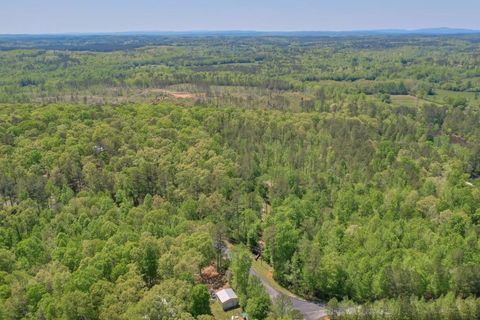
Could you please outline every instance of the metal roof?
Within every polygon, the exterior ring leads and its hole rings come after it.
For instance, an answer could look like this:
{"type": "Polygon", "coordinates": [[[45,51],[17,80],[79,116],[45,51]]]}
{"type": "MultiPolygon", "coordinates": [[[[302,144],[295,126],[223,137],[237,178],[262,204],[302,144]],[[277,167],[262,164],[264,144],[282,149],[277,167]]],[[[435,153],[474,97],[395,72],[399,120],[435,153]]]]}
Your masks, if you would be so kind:
{"type": "Polygon", "coordinates": [[[237,295],[235,293],[231,288],[226,288],[228,289],[223,289],[219,291],[216,292],[216,295],[220,301],[221,302],[223,303],[232,299],[238,299],[237,295]]]}

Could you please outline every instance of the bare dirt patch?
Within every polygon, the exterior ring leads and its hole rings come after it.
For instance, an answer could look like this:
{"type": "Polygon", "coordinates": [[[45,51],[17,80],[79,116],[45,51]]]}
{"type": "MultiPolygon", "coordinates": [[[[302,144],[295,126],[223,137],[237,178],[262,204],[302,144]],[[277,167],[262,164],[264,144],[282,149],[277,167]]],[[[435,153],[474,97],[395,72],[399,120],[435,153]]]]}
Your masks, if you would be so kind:
{"type": "Polygon", "coordinates": [[[181,99],[190,99],[195,97],[195,94],[190,93],[174,92],[170,92],[170,95],[174,97],[174,98],[181,99]]]}
{"type": "Polygon", "coordinates": [[[163,96],[170,97],[177,99],[192,99],[198,96],[199,95],[194,93],[188,92],[174,91],[163,89],[158,89],[154,88],[156,89],[148,89],[144,91],[144,94],[148,95],[149,94],[159,94],[163,96]]]}
{"type": "Polygon", "coordinates": [[[225,286],[226,282],[224,277],[225,276],[218,272],[218,271],[215,265],[211,265],[206,267],[201,270],[200,279],[202,283],[207,285],[209,291],[215,291],[225,286]]]}

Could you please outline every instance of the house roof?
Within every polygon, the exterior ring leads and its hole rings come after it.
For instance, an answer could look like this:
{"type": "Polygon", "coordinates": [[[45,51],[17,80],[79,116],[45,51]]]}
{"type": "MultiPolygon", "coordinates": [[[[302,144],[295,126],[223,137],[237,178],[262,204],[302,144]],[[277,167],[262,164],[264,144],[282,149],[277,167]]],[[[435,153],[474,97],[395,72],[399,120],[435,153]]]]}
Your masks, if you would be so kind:
{"type": "Polygon", "coordinates": [[[216,292],[216,295],[220,301],[221,302],[223,303],[232,299],[238,299],[237,295],[235,293],[231,288],[226,288],[228,289],[223,289],[216,292]]]}

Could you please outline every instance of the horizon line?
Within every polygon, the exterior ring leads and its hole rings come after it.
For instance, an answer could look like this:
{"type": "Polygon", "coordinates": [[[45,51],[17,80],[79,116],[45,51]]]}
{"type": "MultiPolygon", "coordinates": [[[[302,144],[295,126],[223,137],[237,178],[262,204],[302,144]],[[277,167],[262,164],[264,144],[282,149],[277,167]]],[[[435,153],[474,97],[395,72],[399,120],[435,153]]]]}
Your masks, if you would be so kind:
{"type": "Polygon", "coordinates": [[[468,33],[480,33],[480,29],[472,28],[442,27],[428,27],[424,28],[384,28],[362,29],[328,30],[267,30],[245,29],[197,29],[175,30],[138,30],[116,31],[79,31],[57,32],[31,33],[0,33],[0,36],[23,36],[78,35],[100,35],[143,34],[208,34],[235,33],[259,33],[270,34],[281,33],[285,34],[289,33],[293,34],[298,33],[328,33],[332,34],[351,33],[402,33],[404,34],[420,32],[428,32],[432,33],[439,32],[440,34],[445,33],[455,34],[468,33]]]}

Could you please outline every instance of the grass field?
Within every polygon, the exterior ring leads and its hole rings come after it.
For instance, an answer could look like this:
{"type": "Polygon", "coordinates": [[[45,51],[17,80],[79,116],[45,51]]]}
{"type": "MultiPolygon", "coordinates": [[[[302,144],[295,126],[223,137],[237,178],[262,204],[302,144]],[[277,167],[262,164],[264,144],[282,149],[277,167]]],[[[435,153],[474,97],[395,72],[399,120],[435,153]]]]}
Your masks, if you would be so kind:
{"type": "Polygon", "coordinates": [[[392,95],[391,98],[392,104],[396,106],[400,106],[415,107],[421,103],[426,102],[426,101],[413,96],[407,95],[392,95]]]}
{"type": "Polygon", "coordinates": [[[447,99],[451,98],[455,99],[458,98],[465,99],[468,101],[475,101],[476,97],[476,93],[474,92],[459,92],[455,91],[445,90],[437,89],[439,90],[435,90],[435,95],[429,97],[428,101],[433,101],[438,103],[443,104],[445,103],[447,99]]]}
{"type": "Polygon", "coordinates": [[[474,92],[461,92],[455,91],[445,90],[437,89],[439,90],[435,90],[436,96],[441,97],[461,97],[469,99],[475,99],[476,93],[474,92]]]}
{"type": "Polygon", "coordinates": [[[396,106],[400,106],[415,107],[423,104],[424,103],[432,103],[440,105],[445,105],[448,98],[464,98],[468,101],[474,101],[476,98],[476,92],[459,92],[439,89],[435,91],[435,95],[428,96],[424,99],[418,98],[414,96],[406,95],[392,95],[391,98],[392,105],[396,106]]]}
{"type": "Polygon", "coordinates": [[[222,309],[219,303],[215,300],[211,300],[210,304],[211,308],[212,314],[216,320],[232,320],[232,317],[237,316],[241,316],[242,310],[241,308],[234,309],[226,312],[222,309]]]}

